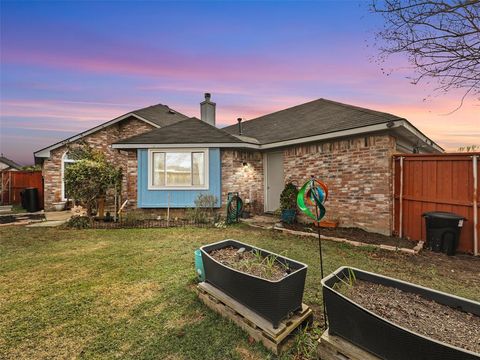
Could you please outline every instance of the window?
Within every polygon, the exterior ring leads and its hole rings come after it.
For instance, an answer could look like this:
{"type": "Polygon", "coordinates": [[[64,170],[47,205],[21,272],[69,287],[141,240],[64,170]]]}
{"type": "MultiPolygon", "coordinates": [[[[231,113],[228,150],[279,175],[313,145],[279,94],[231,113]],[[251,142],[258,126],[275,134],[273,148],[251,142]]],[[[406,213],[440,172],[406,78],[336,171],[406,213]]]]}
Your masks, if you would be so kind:
{"type": "Polygon", "coordinates": [[[208,188],[208,150],[203,149],[199,150],[149,150],[149,189],[168,189],[177,188],[200,189],[204,189],[208,188]]]}
{"type": "Polygon", "coordinates": [[[68,156],[68,152],[67,152],[63,155],[62,160],[61,174],[62,178],[62,200],[66,200],[69,198],[69,194],[68,189],[65,185],[64,179],[65,169],[67,169],[71,164],[75,162],[75,160],[69,158],[68,156]]]}

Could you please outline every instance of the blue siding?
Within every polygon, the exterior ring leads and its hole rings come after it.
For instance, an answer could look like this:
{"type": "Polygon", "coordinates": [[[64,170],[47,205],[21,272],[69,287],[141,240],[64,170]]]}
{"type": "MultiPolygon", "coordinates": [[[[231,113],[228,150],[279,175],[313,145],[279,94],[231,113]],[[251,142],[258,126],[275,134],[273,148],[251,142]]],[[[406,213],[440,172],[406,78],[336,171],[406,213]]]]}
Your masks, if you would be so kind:
{"type": "Polygon", "coordinates": [[[138,201],[137,206],[140,208],[166,208],[168,203],[168,193],[170,193],[170,208],[176,208],[195,207],[194,201],[200,193],[216,195],[218,201],[216,206],[220,207],[221,191],[221,171],[220,150],[217,148],[211,148],[209,151],[209,190],[148,190],[148,149],[137,149],[138,163],[138,201]]]}

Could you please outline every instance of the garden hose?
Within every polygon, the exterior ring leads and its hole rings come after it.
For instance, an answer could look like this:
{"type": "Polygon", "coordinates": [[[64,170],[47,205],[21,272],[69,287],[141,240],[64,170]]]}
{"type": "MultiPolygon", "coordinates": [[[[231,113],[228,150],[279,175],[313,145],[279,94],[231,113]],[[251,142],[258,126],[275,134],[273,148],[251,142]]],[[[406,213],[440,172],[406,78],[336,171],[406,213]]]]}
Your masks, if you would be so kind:
{"type": "Polygon", "coordinates": [[[243,209],[243,202],[241,198],[239,197],[238,193],[229,193],[228,195],[227,210],[227,224],[237,223],[239,218],[242,213],[243,209]]]}

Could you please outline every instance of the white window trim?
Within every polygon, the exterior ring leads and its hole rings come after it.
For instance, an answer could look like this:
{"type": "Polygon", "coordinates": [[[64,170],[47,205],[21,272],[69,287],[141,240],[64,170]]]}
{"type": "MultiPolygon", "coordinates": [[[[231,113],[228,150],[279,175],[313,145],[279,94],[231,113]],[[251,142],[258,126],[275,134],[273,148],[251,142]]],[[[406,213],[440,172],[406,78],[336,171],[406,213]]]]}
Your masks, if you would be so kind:
{"type": "Polygon", "coordinates": [[[148,190],[183,190],[187,191],[192,190],[209,190],[209,148],[156,148],[154,149],[148,149],[148,162],[147,166],[148,178],[148,190]],[[152,166],[153,154],[157,152],[174,153],[179,153],[183,152],[187,153],[198,152],[204,152],[204,161],[205,183],[204,185],[188,186],[153,186],[153,170],[152,166]]]}
{"type": "Polygon", "coordinates": [[[61,197],[62,201],[66,201],[68,200],[65,196],[65,187],[64,178],[65,168],[64,164],[67,163],[72,163],[76,162],[76,160],[70,159],[67,158],[68,154],[68,151],[62,155],[61,164],[61,197]]]}

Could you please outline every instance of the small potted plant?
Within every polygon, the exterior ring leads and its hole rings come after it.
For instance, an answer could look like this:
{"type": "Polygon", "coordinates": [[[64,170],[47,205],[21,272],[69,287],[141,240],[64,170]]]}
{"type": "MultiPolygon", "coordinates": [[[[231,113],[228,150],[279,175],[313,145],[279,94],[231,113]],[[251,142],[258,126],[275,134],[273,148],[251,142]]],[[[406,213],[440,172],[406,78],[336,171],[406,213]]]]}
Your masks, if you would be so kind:
{"type": "Polygon", "coordinates": [[[296,185],[290,182],[285,185],[285,186],[280,196],[281,221],[288,224],[291,224],[295,222],[297,210],[297,198],[298,190],[296,185]]]}

